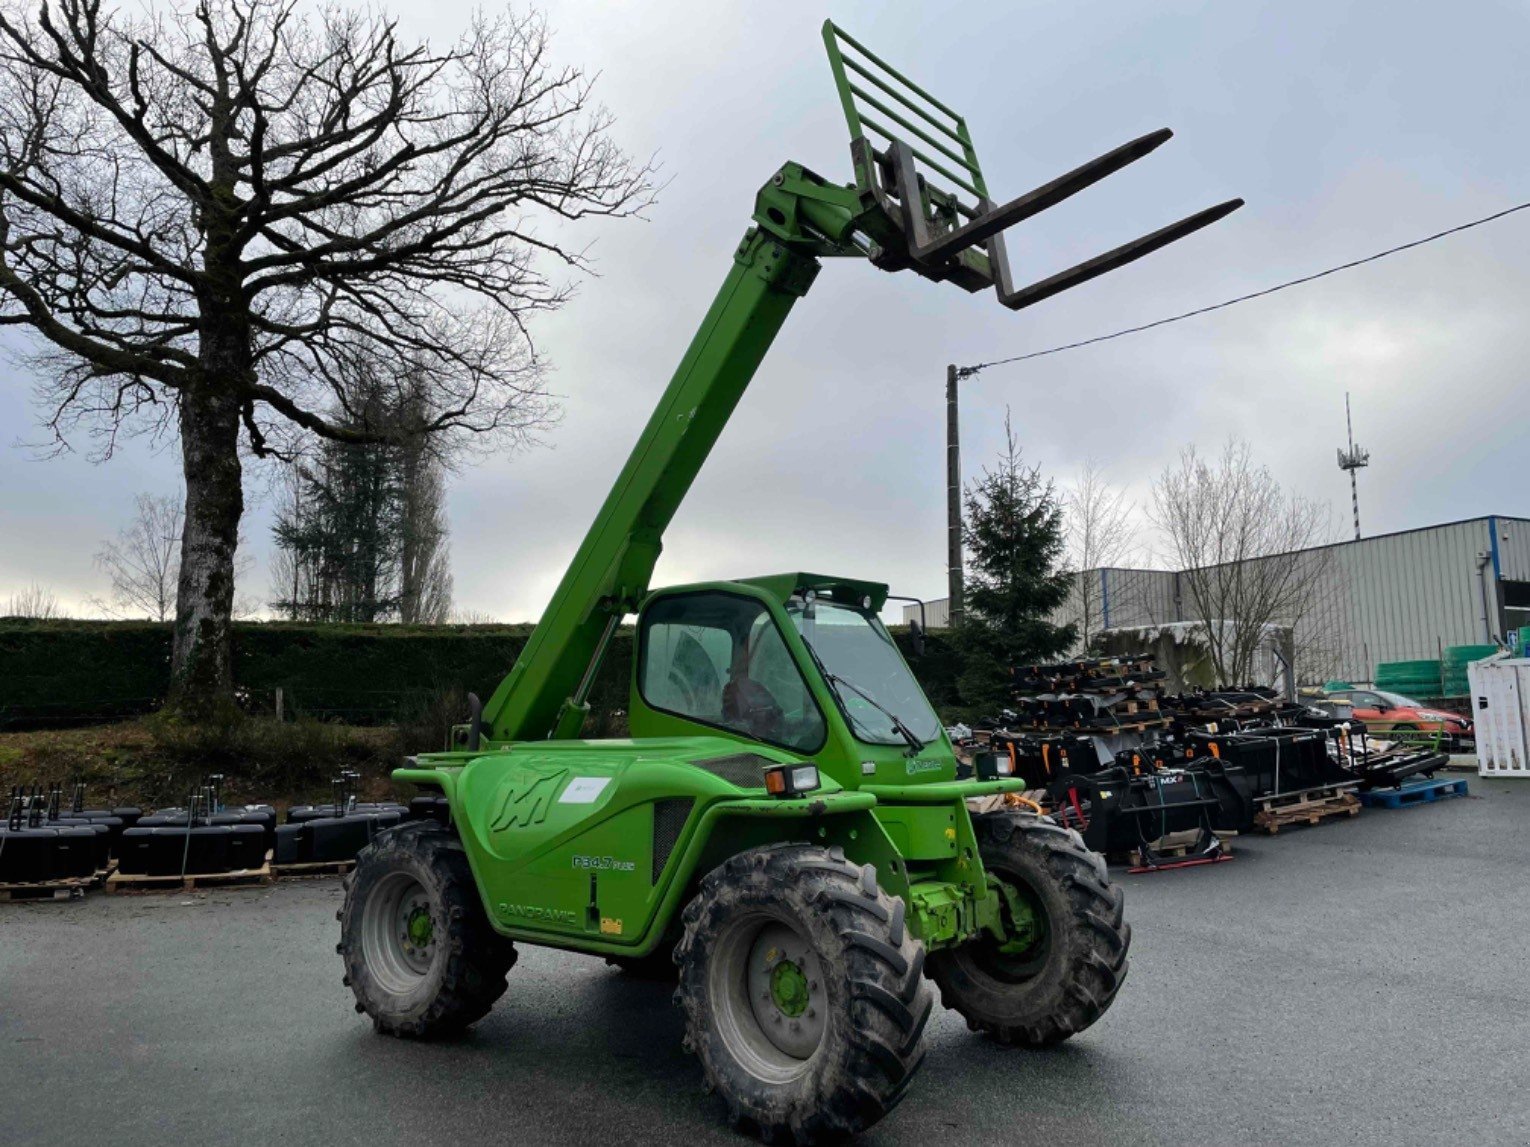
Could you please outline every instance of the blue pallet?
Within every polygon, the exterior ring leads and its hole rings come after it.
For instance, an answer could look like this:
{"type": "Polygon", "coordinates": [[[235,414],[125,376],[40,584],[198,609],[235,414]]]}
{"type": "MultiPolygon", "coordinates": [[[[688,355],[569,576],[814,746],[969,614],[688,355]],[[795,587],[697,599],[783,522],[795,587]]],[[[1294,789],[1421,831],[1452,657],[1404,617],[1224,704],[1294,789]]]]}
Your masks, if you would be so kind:
{"type": "Polygon", "coordinates": [[[1361,792],[1357,795],[1364,806],[1371,807],[1398,809],[1455,797],[1469,796],[1467,781],[1463,779],[1431,780],[1425,779],[1408,782],[1395,789],[1381,789],[1361,792]]]}

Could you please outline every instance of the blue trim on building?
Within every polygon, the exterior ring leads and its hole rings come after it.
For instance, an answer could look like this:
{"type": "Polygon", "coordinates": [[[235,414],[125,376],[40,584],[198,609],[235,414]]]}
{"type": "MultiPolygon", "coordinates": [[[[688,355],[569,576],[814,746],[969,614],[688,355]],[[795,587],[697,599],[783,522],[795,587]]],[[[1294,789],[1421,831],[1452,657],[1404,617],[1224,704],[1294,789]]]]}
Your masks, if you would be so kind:
{"type": "Polygon", "coordinates": [[[1487,520],[1490,534],[1490,547],[1492,567],[1495,581],[1501,581],[1501,571],[1499,547],[1499,539],[1496,516],[1489,516],[1487,520]]]}
{"type": "Polygon", "coordinates": [[[1102,611],[1102,629],[1110,629],[1110,605],[1108,583],[1108,572],[1106,568],[1100,568],[1102,611]]]}

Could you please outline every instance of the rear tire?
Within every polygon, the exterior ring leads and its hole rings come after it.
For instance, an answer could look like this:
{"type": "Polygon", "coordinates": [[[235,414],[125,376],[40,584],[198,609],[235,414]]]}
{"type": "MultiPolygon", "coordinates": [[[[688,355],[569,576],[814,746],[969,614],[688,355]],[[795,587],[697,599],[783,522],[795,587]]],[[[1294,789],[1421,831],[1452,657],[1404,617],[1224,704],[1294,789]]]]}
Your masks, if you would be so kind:
{"type": "Polygon", "coordinates": [[[1001,1043],[1035,1047],[1056,1045],[1090,1026],[1110,1007],[1127,973],[1131,928],[1123,919],[1124,897],[1120,888],[1109,881],[1103,858],[1085,848],[1078,834],[1032,814],[1000,812],[973,818],[981,856],[987,870],[1019,890],[1043,919],[1040,937],[1026,951],[1006,952],[989,935],[962,946],[931,953],[928,966],[945,1006],[961,1013],[973,1030],[986,1033],[1001,1043]]]}
{"type": "Polygon", "coordinates": [[[484,1016],[507,988],[506,976],[518,956],[511,943],[493,931],[487,920],[462,845],[446,828],[427,820],[385,832],[360,852],[356,867],[346,878],[346,901],[337,916],[341,923],[340,952],[358,1009],[371,1017],[378,1033],[422,1039],[457,1033],[484,1016]]]}
{"type": "Polygon", "coordinates": [[[923,1059],[922,1033],[934,1003],[923,977],[924,950],[905,925],[905,903],[879,889],[873,868],[849,863],[841,850],[798,845],[778,845],[743,852],[709,874],[684,914],[685,931],[677,951],[681,980],[675,999],[686,1011],[685,1047],[699,1056],[707,1084],[722,1094],[732,1126],[774,1142],[811,1143],[848,1138],[871,1126],[896,1105],[923,1059]]]}

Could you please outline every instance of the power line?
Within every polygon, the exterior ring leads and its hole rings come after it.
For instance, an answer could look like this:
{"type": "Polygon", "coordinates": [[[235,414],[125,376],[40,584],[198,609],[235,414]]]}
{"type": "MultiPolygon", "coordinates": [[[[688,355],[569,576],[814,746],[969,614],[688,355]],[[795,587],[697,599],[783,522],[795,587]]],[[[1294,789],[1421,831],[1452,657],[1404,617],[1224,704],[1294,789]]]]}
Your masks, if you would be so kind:
{"type": "Polygon", "coordinates": [[[958,368],[958,377],[968,377],[988,368],[1029,360],[1120,338],[1226,308],[1333,275],[1495,221],[1530,207],[1528,201],[1489,215],[1364,257],[1244,295],[1147,323],[1098,336],[1037,351],[958,368]]]}

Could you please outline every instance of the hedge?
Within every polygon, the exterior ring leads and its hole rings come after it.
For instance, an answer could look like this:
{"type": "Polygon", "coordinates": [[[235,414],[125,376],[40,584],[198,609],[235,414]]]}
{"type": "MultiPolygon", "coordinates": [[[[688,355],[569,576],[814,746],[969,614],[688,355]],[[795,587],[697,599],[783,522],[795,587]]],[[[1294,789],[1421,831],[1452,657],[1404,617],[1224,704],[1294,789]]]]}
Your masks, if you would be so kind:
{"type": "MultiPolygon", "coordinates": [[[[271,712],[280,688],[284,710],[363,725],[407,720],[438,698],[473,691],[486,699],[521,652],[530,631],[528,626],[322,625],[263,621],[235,624],[234,674],[241,701],[252,711],[271,712]]],[[[161,623],[0,619],[0,727],[20,728],[114,720],[150,712],[163,701],[170,679],[171,626],[161,623]]],[[[590,698],[595,728],[601,729],[612,712],[626,708],[632,635],[624,631],[615,637],[590,698]]],[[[959,660],[943,637],[931,634],[924,657],[909,660],[937,707],[955,704],[959,660]]],[[[907,655],[907,634],[895,634],[907,655]]]]}

